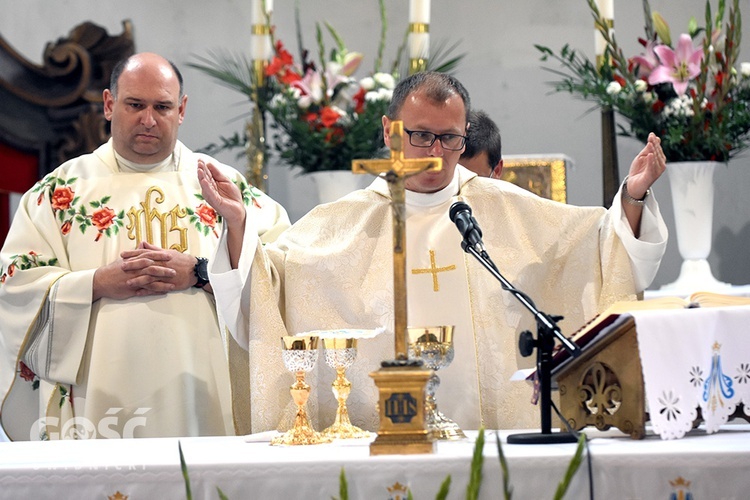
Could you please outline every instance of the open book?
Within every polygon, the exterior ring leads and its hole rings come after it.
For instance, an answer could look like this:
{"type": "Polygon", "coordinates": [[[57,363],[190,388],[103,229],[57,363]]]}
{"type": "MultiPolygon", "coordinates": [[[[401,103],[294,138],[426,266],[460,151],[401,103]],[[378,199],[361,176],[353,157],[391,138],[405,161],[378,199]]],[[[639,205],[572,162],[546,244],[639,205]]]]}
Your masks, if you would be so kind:
{"type": "Polygon", "coordinates": [[[580,346],[586,345],[593,335],[610,325],[621,315],[632,311],[704,307],[720,307],[742,305],[750,305],[750,297],[735,296],[705,291],[696,292],[685,298],[681,297],[670,296],[638,301],[626,301],[616,302],[585,324],[570,337],[580,346]]]}

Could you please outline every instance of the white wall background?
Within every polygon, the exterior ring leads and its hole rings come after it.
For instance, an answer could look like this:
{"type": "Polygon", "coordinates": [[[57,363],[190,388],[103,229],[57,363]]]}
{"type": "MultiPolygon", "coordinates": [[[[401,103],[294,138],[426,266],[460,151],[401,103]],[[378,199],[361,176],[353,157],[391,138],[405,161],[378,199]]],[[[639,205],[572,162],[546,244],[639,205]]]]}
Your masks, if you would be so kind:
{"type": "MultiPolygon", "coordinates": [[[[551,94],[546,82],[553,76],[542,69],[535,43],[558,49],[565,43],[593,55],[593,23],[585,0],[465,0],[433,0],[430,31],[434,39],[461,40],[460,50],[468,54],[455,74],[469,89],[475,106],[486,110],[501,126],[505,154],[564,153],[575,159],[575,168],[569,173],[568,202],[579,205],[601,205],[601,153],[599,112],[587,113],[591,106],[564,94],[551,94]]],[[[64,36],[80,22],[91,21],[104,27],[112,34],[120,34],[124,18],[133,21],[137,51],[155,51],[173,60],[183,70],[189,101],[186,121],[181,128],[181,140],[194,149],[238,131],[250,106],[240,97],[185,64],[215,48],[247,53],[249,45],[250,0],[130,0],[126,2],[71,0],[0,0],[0,34],[31,61],[40,62],[45,42],[64,36]]],[[[709,260],[718,279],[736,284],[750,283],[750,203],[746,202],[750,186],[750,158],[738,158],[716,174],[717,185],[713,249],[709,260]]],[[[336,27],[350,48],[366,55],[359,77],[373,66],[379,33],[378,4],[376,0],[298,0],[306,46],[315,51],[314,23],[326,21],[336,27]]],[[[294,220],[311,208],[315,199],[309,179],[297,177],[286,167],[271,164],[269,193],[286,206],[294,220]]],[[[638,52],[637,37],[643,34],[642,2],[635,0],[616,0],[615,24],[619,41],[628,55],[638,52]]],[[[704,0],[652,0],[652,7],[667,19],[674,35],[685,30],[690,17],[704,18],[704,0]]],[[[386,61],[392,60],[406,28],[407,0],[387,0],[389,36],[386,61]]],[[[297,54],[294,24],[294,0],[275,0],[273,21],[279,37],[297,54]]],[[[652,289],[676,279],[680,260],[674,236],[652,289]]],[[[672,207],[666,175],[656,183],[655,192],[672,232],[672,207]]],[[[627,138],[618,141],[622,177],[641,145],[627,138]]],[[[244,170],[244,163],[229,153],[219,158],[244,170]]],[[[746,32],[740,60],[750,60],[750,43],[746,32]]],[[[739,1],[746,16],[750,14],[750,0],[739,1]]]]}

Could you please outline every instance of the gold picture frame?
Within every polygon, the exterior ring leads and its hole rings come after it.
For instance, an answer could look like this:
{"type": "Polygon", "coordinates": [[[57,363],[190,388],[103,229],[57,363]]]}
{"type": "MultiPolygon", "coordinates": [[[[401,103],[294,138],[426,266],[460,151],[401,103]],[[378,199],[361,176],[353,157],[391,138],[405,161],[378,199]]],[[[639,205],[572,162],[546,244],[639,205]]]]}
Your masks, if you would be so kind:
{"type": "Polygon", "coordinates": [[[563,203],[567,203],[567,167],[572,164],[571,159],[565,155],[504,155],[501,179],[512,183],[542,197],[563,203]]]}

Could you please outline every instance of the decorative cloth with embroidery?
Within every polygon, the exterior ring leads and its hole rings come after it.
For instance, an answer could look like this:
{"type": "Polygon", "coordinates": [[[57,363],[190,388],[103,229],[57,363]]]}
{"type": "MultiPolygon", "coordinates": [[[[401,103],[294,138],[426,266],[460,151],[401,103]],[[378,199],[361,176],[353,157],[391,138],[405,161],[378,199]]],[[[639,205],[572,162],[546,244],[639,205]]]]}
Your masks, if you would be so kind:
{"type": "Polygon", "coordinates": [[[735,411],[740,403],[744,403],[744,415],[750,416],[750,335],[747,328],[750,323],[750,306],[732,306],[688,309],[635,311],[631,314],[635,319],[648,409],[653,430],[663,439],[681,438],[691,430],[699,407],[707,434],[717,432],[735,411]]]}

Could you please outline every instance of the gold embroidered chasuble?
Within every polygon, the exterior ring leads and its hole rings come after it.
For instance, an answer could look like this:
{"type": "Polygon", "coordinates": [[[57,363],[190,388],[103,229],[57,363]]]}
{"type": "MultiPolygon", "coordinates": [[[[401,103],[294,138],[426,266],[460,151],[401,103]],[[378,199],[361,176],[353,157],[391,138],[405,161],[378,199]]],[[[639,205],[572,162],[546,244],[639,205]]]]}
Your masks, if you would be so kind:
{"type": "MultiPolygon", "coordinates": [[[[531,386],[508,380],[518,368],[517,334],[525,329],[536,330],[532,317],[477,260],[460,250],[461,237],[447,215],[450,205],[460,197],[470,205],[483,233],[488,253],[506,278],[532,297],[541,311],[565,316],[560,328],[569,335],[609,303],[636,297],[630,258],[615,233],[611,210],[564,205],[540,198],[508,183],[476,177],[459,166],[453,184],[440,193],[428,195],[407,192],[407,285],[409,325],[416,326],[454,324],[455,358],[449,367],[438,372],[442,382],[437,394],[439,408],[464,428],[538,428],[538,408],[530,404],[531,386]]],[[[357,191],[336,202],[316,207],[272,244],[259,248],[249,241],[245,247],[256,251],[243,254],[238,271],[215,267],[218,308],[240,324],[234,330],[239,344],[249,348],[252,430],[258,432],[288,425],[292,408],[288,389],[294,377],[283,369],[279,336],[322,329],[386,327],[387,332],[374,339],[359,341],[357,362],[346,372],[354,387],[347,403],[353,424],[372,430],[377,429],[377,391],[368,374],[394,355],[391,214],[386,183],[379,178],[366,190],[357,191]],[[243,301],[230,302],[227,294],[245,282],[243,301]]],[[[307,376],[314,389],[308,404],[313,419],[320,429],[333,423],[336,405],[330,386],[334,375],[321,356],[316,369],[307,376]]],[[[661,240],[646,251],[637,250],[631,259],[646,270],[646,281],[652,280],[666,242],[663,231],[661,240]]],[[[645,216],[655,218],[660,229],[664,225],[657,208],[645,216]]]]}
{"type": "MultiPolygon", "coordinates": [[[[142,241],[209,258],[217,245],[222,226],[214,210],[202,200],[196,175],[197,155],[178,142],[171,167],[146,173],[120,172],[110,141],[92,153],[66,163],[50,174],[23,196],[0,259],[0,316],[4,319],[0,332],[0,398],[3,424],[13,439],[30,439],[45,431],[48,438],[185,436],[234,434],[226,340],[220,331],[213,295],[196,288],[155,296],[130,298],[124,301],[103,298],[91,304],[94,269],[118,259],[121,251],[134,248],[142,241]],[[31,393],[31,383],[16,375],[21,361],[41,379],[38,393],[31,393]],[[30,426],[37,417],[46,417],[46,426],[30,426]],[[18,407],[37,402],[39,413],[18,407]],[[18,415],[25,416],[26,422],[11,422],[18,415]]],[[[270,241],[289,225],[285,210],[267,196],[245,185],[250,214],[257,218],[261,240],[270,241]]],[[[242,175],[231,167],[220,165],[228,176],[243,184],[242,175]]]]}

